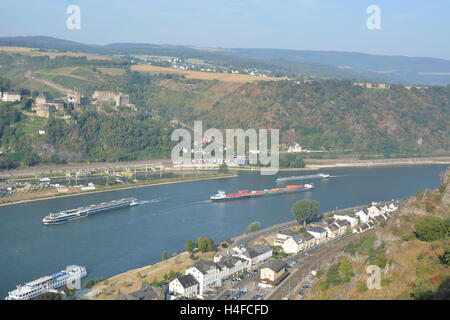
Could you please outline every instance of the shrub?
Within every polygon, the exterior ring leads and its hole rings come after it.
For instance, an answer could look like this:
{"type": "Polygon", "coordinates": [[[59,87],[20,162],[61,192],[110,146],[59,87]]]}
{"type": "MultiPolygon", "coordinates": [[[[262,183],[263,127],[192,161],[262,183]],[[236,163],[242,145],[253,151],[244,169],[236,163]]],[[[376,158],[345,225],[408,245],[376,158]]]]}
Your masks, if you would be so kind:
{"type": "Polygon", "coordinates": [[[416,196],[417,200],[420,200],[418,201],[422,200],[425,192],[425,190],[420,190],[416,192],[416,196]]]}
{"type": "Polygon", "coordinates": [[[252,222],[248,227],[248,231],[251,232],[255,232],[259,230],[260,230],[261,226],[261,223],[258,221],[254,221],[256,222],[252,222]]]}
{"type": "Polygon", "coordinates": [[[437,217],[431,216],[427,216],[422,218],[416,223],[415,228],[416,235],[419,240],[427,242],[434,241],[439,239],[443,239],[448,235],[449,228],[445,220],[437,217]]]}
{"type": "Polygon", "coordinates": [[[405,233],[401,235],[401,239],[404,241],[409,241],[414,239],[415,237],[416,236],[412,233],[405,233]]]}
{"type": "Polygon", "coordinates": [[[381,285],[384,286],[388,286],[392,281],[392,279],[386,278],[385,278],[381,280],[381,285]]]}
{"type": "Polygon", "coordinates": [[[358,282],[356,287],[358,292],[361,293],[366,292],[368,289],[367,284],[365,280],[362,280],[358,281],[358,282]]]}

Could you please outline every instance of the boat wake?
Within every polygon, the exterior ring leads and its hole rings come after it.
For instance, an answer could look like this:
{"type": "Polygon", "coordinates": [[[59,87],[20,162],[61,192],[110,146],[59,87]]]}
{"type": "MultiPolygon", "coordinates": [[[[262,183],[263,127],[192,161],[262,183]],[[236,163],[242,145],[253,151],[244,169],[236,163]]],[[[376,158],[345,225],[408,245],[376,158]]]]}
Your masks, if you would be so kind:
{"type": "Polygon", "coordinates": [[[148,204],[157,203],[167,200],[171,199],[168,197],[162,197],[164,198],[159,198],[148,200],[143,200],[139,203],[144,204],[148,204]]]}

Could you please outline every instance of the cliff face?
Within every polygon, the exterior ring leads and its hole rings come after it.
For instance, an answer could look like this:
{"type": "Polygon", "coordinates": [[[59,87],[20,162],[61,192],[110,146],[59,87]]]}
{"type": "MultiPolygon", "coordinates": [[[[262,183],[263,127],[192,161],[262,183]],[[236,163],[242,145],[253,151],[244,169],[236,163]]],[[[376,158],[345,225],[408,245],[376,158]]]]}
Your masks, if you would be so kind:
{"type": "Polygon", "coordinates": [[[311,292],[306,298],[311,299],[450,299],[450,240],[449,236],[432,241],[425,242],[418,239],[416,233],[418,222],[425,217],[437,217],[448,224],[450,220],[450,166],[442,176],[442,183],[438,189],[419,192],[416,197],[412,197],[388,220],[373,230],[360,234],[360,243],[343,249],[352,266],[353,276],[337,285],[323,285],[333,274],[329,268],[323,268],[324,275],[317,281],[311,292]],[[368,265],[378,265],[381,269],[381,289],[367,289],[367,281],[368,275],[365,270],[368,265]]]}

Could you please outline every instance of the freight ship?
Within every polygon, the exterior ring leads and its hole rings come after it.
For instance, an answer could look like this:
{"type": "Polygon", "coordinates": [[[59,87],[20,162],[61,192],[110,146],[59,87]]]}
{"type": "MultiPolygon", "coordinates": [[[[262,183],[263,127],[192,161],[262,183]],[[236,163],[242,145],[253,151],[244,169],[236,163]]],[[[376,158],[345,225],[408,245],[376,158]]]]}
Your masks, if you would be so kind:
{"type": "Polygon", "coordinates": [[[45,224],[58,224],[72,220],[83,218],[92,215],[111,210],[135,206],[141,204],[138,200],[134,198],[124,198],[126,199],[114,200],[109,202],[105,202],[98,204],[94,204],[89,206],[73,209],[61,211],[57,213],[51,213],[43,218],[42,222],[45,224]]]}
{"type": "Polygon", "coordinates": [[[320,173],[318,174],[312,175],[296,176],[284,177],[280,177],[276,179],[276,182],[284,182],[296,180],[314,179],[317,178],[327,178],[331,176],[328,174],[320,173]]]}
{"type": "Polygon", "coordinates": [[[210,197],[210,201],[221,201],[242,199],[260,197],[274,195],[289,193],[295,192],[306,191],[313,189],[315,187],[311,184],[306,184],[304,185],[290,185],[283,188],[279,188],[259,190],[252,190],[254,191],[246,190],[241,190],[237,193],[231,194],[227,194],[223,191],[218,191],[218,193],[210,197]]]}
{"type": "MultiPolygon", "coordinates": [[[[79,280],[87,275],[86,268],[79,266],[73,265],[71,266],[67,266],[65,270],[49,276],[45,276],[36,280],[29,282],[22,286],[18,285],[16,289],[8,293],[8,295],[4,300],[28,300],[36,297],[42,294],[46,293],[51,292],[55,289],[63,286],[69,284],[74,284],[76,285],[79,280]]],[[[79,288],[82,286],[76,286],[79,288]]]]}

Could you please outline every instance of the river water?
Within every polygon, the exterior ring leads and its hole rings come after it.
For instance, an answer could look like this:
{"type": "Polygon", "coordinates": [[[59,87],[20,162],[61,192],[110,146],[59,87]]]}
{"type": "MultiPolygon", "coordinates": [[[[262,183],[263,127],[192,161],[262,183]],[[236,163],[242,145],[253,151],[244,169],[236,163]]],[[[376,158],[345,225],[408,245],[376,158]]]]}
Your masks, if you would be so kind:
{"type": "MultiPolygon", "coordinates": [[[[291,181],[290,184],[313,182],[316,188],[312,191],[261,198],[214,203],[208,201],[209,196],[219,190],[233,192],[243,189],[262,189],[276,187],[275,176],[262,176],[257,172],[240,172],[238,177],[224,179],[208,180],[139,188],[26,203],[17,205],[0,207],[0,298],[4,296],[17,285],[58,271],[72,264],[86,266],[89,279],[106,278],[125,271],[160,261],[162,251],[166,250],[170,254],[183,250],[184,243],[189,239],[195,240],[199,236],[211,237],[216,240],[223,240],[243,233],[251,222],[260,221],[263,227],[292,220],[290,209],[294,202],[307,198],[314,199],[320,202],[322,212],[333,209],[365,204],[375,200],[387,200],[413,195],[418,190],[426,188],[436,188],[440,183],[439,175],[448,165],[417,165],[389,167],[329,169],[320,171],[332,175],[326,179],[291,181]],[[41,222],[42,218],[50,212],[118,199],[126,197],[134,197],[147,202],[139,206],[110,212],[58,225],[45,226],[41,222]]],[[[277,176],[295,176],[311,174],[311,172],[282,172],[277,176]]]]}

